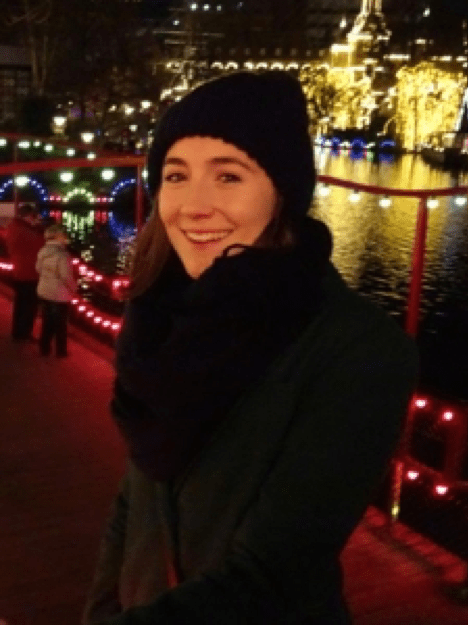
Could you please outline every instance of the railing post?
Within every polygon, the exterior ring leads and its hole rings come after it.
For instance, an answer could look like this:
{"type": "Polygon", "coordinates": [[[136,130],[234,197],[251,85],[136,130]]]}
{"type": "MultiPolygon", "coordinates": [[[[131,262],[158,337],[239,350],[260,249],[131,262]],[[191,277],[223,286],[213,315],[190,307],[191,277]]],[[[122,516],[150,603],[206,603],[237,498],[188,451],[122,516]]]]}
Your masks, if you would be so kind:
{"type": "MultiPolygon", "coordinates": [[[[19,202],[19,197],[18,188],[15,182],[15,176],[17,175],[13,172],[13,192],[14,214],[15,218],[18,216],[19,202]]],[[[18,148],[16,140],[13,147],[13,162],[16,164],[18,160],[18,148]]]]}
{"type": "Polygon", "coordinates": [[[418,330],[420,306],[426,242],[427,226],[428,219],[427,196],[420,197],[417,219],[413,251],[411,279],[408,301],[407,310],[406,324],[405,328],[407,333],[416,338],[418,330]]]}
{"type": "Polygon", "coordinates": [[[136,191],[135,221],[137,232],[141,232],[140,231],[143,225],[143,178],[142,176],[143,168],[140,164],[137,168],[136,191]]]}

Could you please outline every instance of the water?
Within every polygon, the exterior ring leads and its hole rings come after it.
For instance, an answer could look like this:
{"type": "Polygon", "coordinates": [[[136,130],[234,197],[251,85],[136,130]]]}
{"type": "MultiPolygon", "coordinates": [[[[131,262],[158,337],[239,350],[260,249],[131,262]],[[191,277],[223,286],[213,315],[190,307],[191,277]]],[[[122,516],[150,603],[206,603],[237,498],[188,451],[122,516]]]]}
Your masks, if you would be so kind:
{"type": "MultiPolygon", "coordinates": [[[[326,222],[333,234],[334,240],[333,262],[350,286],[369,297],[381,306],[403,326],[406,312],[418,200],[409,198],[394,198],[391,208],[379,207],[379,197],[363,193],[358,204],[349,200],[350,190],[333,188],[328,197],[316,196],[311,213],[326,222]]],[[[421,383],[444,394],[468,398],[466,373],[468,366],[468,208],[457,206],[453,198],[440,198],[439,206],[429,212],[425,267],[421,305],[421,325],[418,341],[422,358],[421,383]]],[[[358,182],[397,188],[437,188],[455,186],[457,181],[450,173],[430,167],[419,156],[406,155],[391,162],[374,163],[364,158],[351,159],[347,153],[334,153],[327,149],[317,153],[317,163],[320,173],[358,182]]],[[[468,184],[468,176],[460,176],[459,184],[468,184]]]]}

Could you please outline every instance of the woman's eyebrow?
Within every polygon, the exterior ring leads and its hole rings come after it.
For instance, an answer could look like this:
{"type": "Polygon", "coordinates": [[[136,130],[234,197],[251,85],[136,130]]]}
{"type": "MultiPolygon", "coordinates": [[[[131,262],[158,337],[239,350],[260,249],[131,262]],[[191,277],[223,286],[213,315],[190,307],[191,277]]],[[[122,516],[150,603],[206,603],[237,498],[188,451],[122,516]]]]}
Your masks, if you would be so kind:
{"type": "Polygon", "coordinates": [[[252,171],[252,169],[247,163],[242,160],[238,159],[234,157],[216,157],[212,159],[211,158],[210,163],[215,165],[222,164],[220,165],[229,164],[235,164],[240,166],[249,171],[252,171]]]}
{"type": "Polygon", "coordinates": [[[186,163],[182,158],[176,157],[169,157],[165,159],[163,163],[163,167],[169,165],[186,165],[186,163]]]}

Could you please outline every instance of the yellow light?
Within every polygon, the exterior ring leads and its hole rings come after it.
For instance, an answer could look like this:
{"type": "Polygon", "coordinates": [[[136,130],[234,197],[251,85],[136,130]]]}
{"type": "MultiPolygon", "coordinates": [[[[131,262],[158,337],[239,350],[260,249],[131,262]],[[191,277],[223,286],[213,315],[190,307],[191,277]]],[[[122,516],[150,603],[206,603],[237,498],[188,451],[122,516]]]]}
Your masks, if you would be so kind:
{"type": "Polygon", "coordinates": [[[355,190],[350,194],[349,199],[351,202],[356,203],[360,201],[361,197],[361,195],[359,191],[355,190]]]}
{"type": "Polygon", "coordinates": [[[434,209],[438,207],[439,205],[439,200],[436,198],[428,198],[427,203],[427,208],[430,209],[434,209]]]}
{"type": "Polygon", "coordinates": [[[85,131],[81,133],[81,138],[83,142],[87,144],[91,143],[94,139],[94,133],[90,131],[85,131]]]}

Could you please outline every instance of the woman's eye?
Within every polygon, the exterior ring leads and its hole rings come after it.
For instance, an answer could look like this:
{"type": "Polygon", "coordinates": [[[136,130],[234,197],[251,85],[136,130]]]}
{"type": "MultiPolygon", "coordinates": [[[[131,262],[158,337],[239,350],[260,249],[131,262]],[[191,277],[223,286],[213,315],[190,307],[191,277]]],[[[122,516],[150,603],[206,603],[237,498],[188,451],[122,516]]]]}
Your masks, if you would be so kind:
{"type": "Polygon", "coordinates": [[[164,174],[163,178],[164,182],[167,182],[174,183],[182,181],[184,179],[184,175],[180,172],[170,172],[166,174],[164,174]]]}
{"type": "Polygon", "coordinates": [[[239,182],[241,181],[241,177],[236,174],[230,173],[222,173],[219,177],[220,181],[228,183],[239,182]]]}

